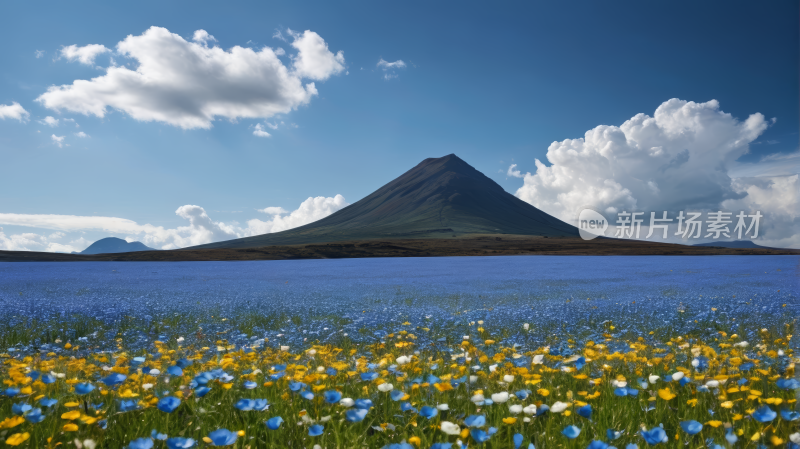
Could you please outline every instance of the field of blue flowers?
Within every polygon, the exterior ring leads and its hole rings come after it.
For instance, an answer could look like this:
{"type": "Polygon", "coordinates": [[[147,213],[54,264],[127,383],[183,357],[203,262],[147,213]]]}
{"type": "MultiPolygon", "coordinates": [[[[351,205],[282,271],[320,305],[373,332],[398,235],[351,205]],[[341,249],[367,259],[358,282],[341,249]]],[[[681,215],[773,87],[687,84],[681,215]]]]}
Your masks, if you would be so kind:
{"type": "Polygon", "coordinates": [[[797,378],[798,261],[798,257],[693,257],[515,257],[252,262],[150,263],[0,264],[0,380],[0,442],[18,447],[176,448],[222,446],[241,448],[447,448],[470,447],[505,448],[712,447],[800,447],[799,382],[797,378]]]}

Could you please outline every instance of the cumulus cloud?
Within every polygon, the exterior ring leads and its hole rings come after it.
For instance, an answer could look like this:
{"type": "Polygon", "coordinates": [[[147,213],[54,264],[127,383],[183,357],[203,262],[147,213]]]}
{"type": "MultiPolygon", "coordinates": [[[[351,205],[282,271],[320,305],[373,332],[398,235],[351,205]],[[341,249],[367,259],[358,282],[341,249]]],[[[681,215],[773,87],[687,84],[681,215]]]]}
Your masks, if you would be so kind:
{"type": "Polygon", "coordinates": [[[51,139],[55,145],[56,145],[60,148],[63,147],[63,143],[65,139],[66,136],[58,136],[52,133],[51,138],[51,139]]]}
{"type": "Polygon", "coordinates": [[[99,55],[111,51],[111,50],[100,44],[92,44],[80,47],[76,45],[72,45],[63,47],[60,52],[61,56],[71,62],[75,62],[76,61],[86,65],[94,65],[95,58],[99,55]]]}
{"type": "Polygon", "coordinates": [[[260,125],[262,124],[256,124],[253,133],[253,135],[260,137],[269,137],[272,135],[271,134],[264,130],[264,128],[260,125]]]}
{"type": "Polygon", "coordinates": [[[51,116],[46,116],[44,120],[39,120],[39,123],[52,127],[57,127],[59,124],[59,119],[57,119],[51,116]]]}
{"type": "Polygon", "coordinates": [[[303,84],[303,79],[323,80],[344,70],[344,53],[332,54],[323,39],[315,32],[294,33],[292,46],[298,50],[291,68],[283,64],[274,50],[268,47],[258,50],[236,46],[228,50],[208,45],[215,39],[202,29],[195,32],[191,42],[164,28],[152,27],[139,36],[130,35],[116,45],[116,53],[132,60],[133,69],[123,65],[107,67],[105,75],[88,80],[76,80],[70,85],[52,86],[36,99],[45,107],[55,110],[62,109],[103,118],[110,108],[120,110],[140,121],[158,121],[186,129],[211,127],[214,119],[219,117],[231,120],[242,118],[268,118],[280,113],[287,113],[308,102],[318,93],[314,82],[303,84]]]}
{"type": "Polygon", "coordinates": [[[0,119],[15,119],[24,122],[28,120],[30,115],[18,102],[13,102],[9,105],[0,104],[0,119]]]}
{"type": "Polygon", "coordinates": [[[524,176],[521,172],[520,170],[516,169],[517,165],[518,164],[512,164],[508,169],[506,173],[507,176],[512,177],[523,178],[524,176]]]}
{"type": "MultiPolygon", "coordinates": [[[[178,208],[175,214],[188,221],[188,225],[174,228],[166,228],[149,224],[140,224],[134,221],[115,217],[31,214],[0,213],[0,224],[55,230],[60,232],[50,234],[49,240],[46,236],[33,233],[24,233],[7,236],[0,231],[0,249],[11,250],[38,250],[51,251],[47,248],[60,248],[58,243],[48,241],[64,238],[65,233],[81,231],[100,231],[111,234],[122,235],[129,241],[137,240],[153,248],[173,249],[285,230],[304,225],[320,219],[348,205],[343,196],[337,195],[333,197],[311,197],[304,201],[297,210],[289,212],[279,207],[268,207],[260,211],[273,215],[270,220],[264,221],[255,219],[248,221],[246,228],[236,224],[214,221],[201,206],[193,205],[185,205],[178,208]]],[[[69,243],[69,247],[84,249],[90,242],[75,240],[69,243]]]]}
{"type": "Polygon", "coordinates": [[[84,132],[80,131],[82,132],[75,133],[73,134],[77,137],[82,138],[86,138],[90,137],[89,135],[84,132]]]}
{"type": "MultiPolygon", "coordinates": [[[[744,178],[731,178],[730,173],[738,158],[749,151],[749,145],[765,131],[770,124],[761,113],[753,113],[743,122],[720,110],[717,100],[701,103],[672,99],[660,104],[652,117],[641,112],[619,126],[599,126],[586,132],[584,137],[553,142],[547,152],[549,166],[536,159],[536,172],[524,174],[524,184],[515,192],[519,198],[567,222],[575,223],[580,210],[586,205],[613,217],[620,211],[643,211],[718,210],[729,207],[746,207],[745,211],[760,209],[767,214],[763,222],[787,220],[793,223],[797,218],[782,209],[797,209],[797,195],[789,195],[789,188],[798,186],[796,177],[755,181],[744,178]]],[[[794,231],[781,235],[777,228],[765,232],[764,238],[770,242],[793,237],[800,244],[794,231]]],[[[508,174],[515,172],[512,164],[508,174]]]]}

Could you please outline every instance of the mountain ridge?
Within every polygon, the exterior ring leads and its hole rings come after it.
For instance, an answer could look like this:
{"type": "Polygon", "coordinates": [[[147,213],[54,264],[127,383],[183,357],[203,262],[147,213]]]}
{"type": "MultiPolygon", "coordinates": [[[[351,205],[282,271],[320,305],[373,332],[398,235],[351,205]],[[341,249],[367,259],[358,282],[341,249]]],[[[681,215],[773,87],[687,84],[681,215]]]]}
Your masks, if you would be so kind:
{"type": "Polygon", "coordinates": [[[285,231],[201,245],[184,249],[252,248],[276,245],[308,244],[350,240],[367,240],[393,238],[444,238],[483,234],[505,234],[559,237],[578,237],[577,228],[551,216],[507,192],[495,182],[454,154],[438,158],[428,158],[364,198],[316,222],[285,231]]]}
{"type": "Polygon", "coordinates": [[[133,252],[140,251],[153,251],[155,250],[137,241],[133,242],[128,242],[125,240],[114,237],[108,237],[96,241],[79,253],[73,253],[76,254],[85,254],[89,255],[133,252]]]}

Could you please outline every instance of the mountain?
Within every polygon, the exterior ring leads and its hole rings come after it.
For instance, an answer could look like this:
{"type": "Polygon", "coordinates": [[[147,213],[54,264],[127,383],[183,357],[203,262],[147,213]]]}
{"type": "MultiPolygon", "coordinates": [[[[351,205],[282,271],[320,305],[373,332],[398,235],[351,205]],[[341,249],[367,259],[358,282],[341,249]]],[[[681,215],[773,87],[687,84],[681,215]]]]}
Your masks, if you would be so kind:
{"type": "Polygon", "coordinates": [[[140,251],[153,251],[154,249],[146,246],[140,242],[128,242],[122,239],[113,237],[109,237],[96,241],[78,254],[97,254],[122,253],[140,251]]]}
{"type": "Polygon", "coordinates": [[[578,229],[555,218],[508,193],[502,187],[455,155],[451,154],[440,158],[429,158],[361,200],[313,223],[285,231],[197,246],[189,249],[243,248],[342,241],[411,238],[448,238],[479,234],[506,234],[557,237],[578,237],[578,229]]]}
{"type": "Polygon", "coordinates": [[[768,248],[763,246],[758,245],[752,241],[746,240],[741,240],[737,241],[725,241],[704,243],[693,245],[691,246],[719,247],[728,248],[768,248]]]}

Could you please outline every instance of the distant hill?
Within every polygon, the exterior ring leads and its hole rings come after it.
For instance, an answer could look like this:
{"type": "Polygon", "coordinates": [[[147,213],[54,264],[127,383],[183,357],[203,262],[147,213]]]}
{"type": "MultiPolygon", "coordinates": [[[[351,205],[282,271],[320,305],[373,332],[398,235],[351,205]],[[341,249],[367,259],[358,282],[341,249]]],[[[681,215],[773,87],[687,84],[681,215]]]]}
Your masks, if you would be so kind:
{"type": "Polygon", "coordinates": [[[113,237],[109,237],[96,241],[87,248],[78,254],[98,254],[121,253],[140,251],[153,251],[154,249],[146,246],[140,242],[128,242],[122,239],[113,237]]]}
{"type": "Polygon", "coordinates": [[[579,237],[577,228],[551,216],[505,191],[502,187],[455,155],[451,154],[440,158],[429,158],[361,200],[316,222],[286,231],[202,245],[186,249],[252,248],[276,245],[287,245],[360,240],[424,238],[448,238],[482,234],[505,234],[556,237],[579,237]]]}
{"type": "Polygon", "coordinates": [[[730,248],[769,248],[762,246],[758,245],[751,241],[747,240],[733,241],[713,242],[697,244],[691,246],[717,247],[730,248]]]}

